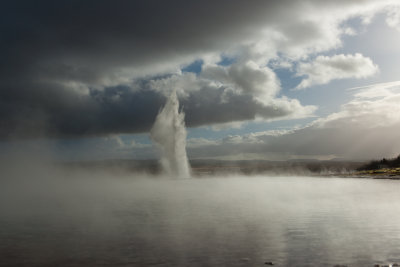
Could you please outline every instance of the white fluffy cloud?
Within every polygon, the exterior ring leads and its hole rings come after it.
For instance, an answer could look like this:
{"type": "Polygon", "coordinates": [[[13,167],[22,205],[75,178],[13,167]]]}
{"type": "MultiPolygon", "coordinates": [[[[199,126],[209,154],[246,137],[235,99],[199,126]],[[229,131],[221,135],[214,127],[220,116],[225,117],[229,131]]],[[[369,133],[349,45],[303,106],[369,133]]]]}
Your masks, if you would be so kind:
{"type": "Polygon", "coordinates": [[[394,28],[400,31],[400,8],[399,6],[395,7],[397,6],[393,7],[391,7],[388,12],[388,15],[386,21],[389,26],[394,28]]]}
{"type": "Polygon", "coordinates": [[[149,82],[151,89],[168,94],[173,90],[177,90],[181,98],[181,103],[185,108],[187,125],[196,126],[207,124],[213,125],[244,121],[259,118],[265,120],[270,120],[296,118],[302,118],[312,116],[317,106],[310,105],[304,106],[296,99],[290,99],[286,97],[277,97],[280,87],[279,81],[273,71],[267,67],[262,67],[251,61],[247,62],[238,62],[226,67],[214,64],[208,64],[204,66],[201,72],[197,75],[193,73],[180,73],[160,79],[154,79],[149,82]],[[192,123],[193,118],[196,122],[192,123]]]}
{"type": "Polygon", "coordinates": [[[343,54],[331,56],[318,56],[314,61],[307,63],[300,63],[297,69],[297,76],[306,76],[297,87],[297,89],[301,89],[320,84],[328,84],[331,80],[349,78],[355,78],[359,79],[368,77],[377,73],[379,70],[378,66],[373,63],[371,59],[360,54],[356,53],[355,55],[345,55],[343,54]]]}
{"type": "Polygon", "coordinates": [[[267,67],[258,65],[253,61],[249,61],[245,62],[241,62],[235,63],[228,67],[226,67],[215,65],[205,65],[200,77],[223,84],[232,88],[233,89],[242,93],[247,93],[252,95],[261,102],[267,102],[269,99],[274,98],[280,89],[280,83],[274,72],[267,67]]]}

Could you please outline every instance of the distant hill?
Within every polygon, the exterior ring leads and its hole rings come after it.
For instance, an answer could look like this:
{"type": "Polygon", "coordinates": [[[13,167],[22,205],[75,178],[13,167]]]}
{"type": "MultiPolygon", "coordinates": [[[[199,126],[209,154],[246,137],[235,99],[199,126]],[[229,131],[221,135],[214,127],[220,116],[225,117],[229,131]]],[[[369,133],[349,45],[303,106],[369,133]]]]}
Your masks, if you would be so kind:
{"type": "Polygon", "coordinates": [[[374,160],[358,168],[357,170],[361,171],[368,170],[375,170],[389,168],[399,168],[400,166],[400,155],[396,158],[388,159],[384,158],[380,160],[374,160]]]}
{"type": "Polygon", "coordinates": [[[325,174],[345,174],[354,171],[366,162],[342,161],[337,160],[331,161],[323,161],[311,159],[309,160],[299,160],[279,161],[257,160],[240,160],[236,161],[226,160],[191,160],[190,162],[194,173],[201,174],[235,173],[250,174],[257,174],[266,173],[275,174],[302,175],[325,174]]]}
{"type": "MultiPolygon", "coordinates": [[[[302,175],[325,174],[344,174],[355,170],[366,163],[364,162],[341,161],[337,160],[329,161],[307,160],[272,161],[264,160],[239,160],[235,161],[231,160],[199,159],[190,160],[193,175],[207,175],[231,173],[252,174],[261,174],[263,173],[289,175],[302,175]]],[[[88,161],[59,162],[58,165],[65,168],[72,169],[101,170],[115,172],[143,172],[153,174],[157,174],[161,172],[160,163],[156,160],[144,160],[122,159],[114,159],[110,160],[88,161]]]]}

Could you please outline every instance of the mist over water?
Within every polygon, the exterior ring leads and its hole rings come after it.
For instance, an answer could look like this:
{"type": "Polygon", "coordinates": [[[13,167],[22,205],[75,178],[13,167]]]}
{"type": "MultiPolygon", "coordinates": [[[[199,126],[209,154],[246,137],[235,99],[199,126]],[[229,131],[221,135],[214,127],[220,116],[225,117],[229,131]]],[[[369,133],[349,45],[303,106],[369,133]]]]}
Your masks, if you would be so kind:
{"type": "Polygon", "coordinates": [[[400,262],[400,248],[399,181],[386,180],[265,175],[237,175],[196,176],[192,179],[157,179],[158,176],[121,170],[92,168],[74,168],[41,161],[38,152],[24,157],[18,156],[0,159],[0,266],[58,267],[110,266],[265,266],[264,262],[273,262],[275,266],[333,266],[343,264],[352,267],[361,267],[400,262]]]}
{"type": "Polygon", "coordinates": [[[163,108],[157,116],[154,124],[151,130],[151,138],[155,143],[159,150],[161,155],[161,159],[160,161],[165,175],[174,177],[185,178],[190,177],[190,168],[186,151],[186,137],[187,135],[185,127],[183,111],[179,111],[179,102],[175,91],[173,91],[163,108]]]}
{"type": "Polygon", "coordinates": [[[264,266],[264,262],[271,261],[277,266],[333,266],[337,264],[365,267],[377,263],[400,262],[400,217],[397,211],[400,200],[398,181],[381,181],[365,179],[313,178],[309,177],[221,176],[186,179],[154,179],[150,176],[129,173],[116,175],[112,173],[82,170],[60,169],[37,164],[2,172],[9,179],[0,179],[0,266],[207,266],[264,266]]]}

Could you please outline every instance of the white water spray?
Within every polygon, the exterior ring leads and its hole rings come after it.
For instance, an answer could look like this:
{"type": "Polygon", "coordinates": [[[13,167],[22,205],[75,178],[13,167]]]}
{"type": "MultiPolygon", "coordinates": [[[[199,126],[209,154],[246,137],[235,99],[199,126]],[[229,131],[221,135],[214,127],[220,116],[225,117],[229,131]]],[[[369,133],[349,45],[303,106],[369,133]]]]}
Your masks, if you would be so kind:
{"type": "Polygon", "coordinates": [[[168,175],[181,178],[190,178],[190,168],[186,152],[186,132],[184,120],[184,115],[183,111],[179,112],[179,102],[175,91],[173,91],[162,110],[160,111],[150,132],[151,138],[155,143],[159,149],[161,154],[161,164],[164,172],[168,175]]]}

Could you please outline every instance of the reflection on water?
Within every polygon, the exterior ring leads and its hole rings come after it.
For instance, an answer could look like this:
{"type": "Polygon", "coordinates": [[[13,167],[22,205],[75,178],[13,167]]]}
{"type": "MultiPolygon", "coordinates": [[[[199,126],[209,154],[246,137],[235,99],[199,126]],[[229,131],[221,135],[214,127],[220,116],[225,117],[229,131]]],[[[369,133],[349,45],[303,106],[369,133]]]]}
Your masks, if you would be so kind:
{"type": "Polygon", "coordinates": [[[265,261],[271,261],[277,266],[332,266],[336,264],[345,264],[349,266],[372,266],[376,263],[400,262],[400,198],[398,181],[361,179],[288,177],[226,177],[177,180],[147,179],[76,179],[54,183],[44,183],[41,187],[28,189],[21,183],[1,189],[0,220],[0,266],[228,266],[263,266],[265,261]]]}

